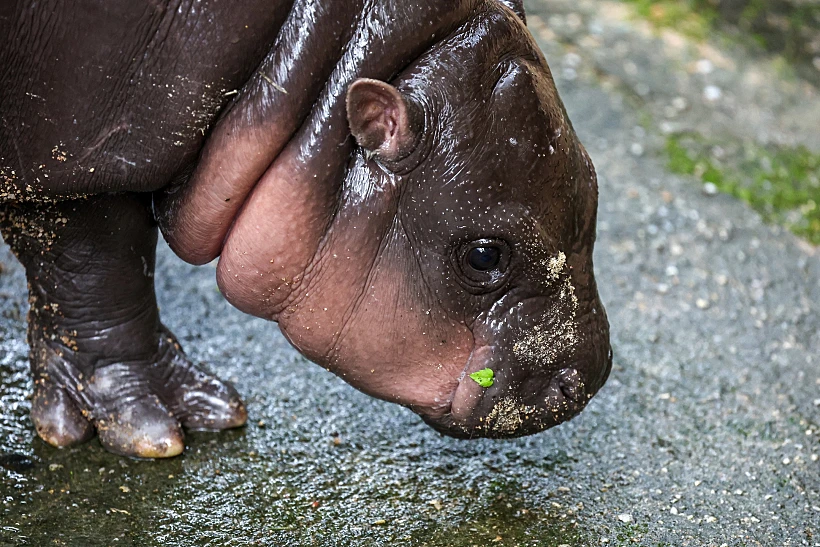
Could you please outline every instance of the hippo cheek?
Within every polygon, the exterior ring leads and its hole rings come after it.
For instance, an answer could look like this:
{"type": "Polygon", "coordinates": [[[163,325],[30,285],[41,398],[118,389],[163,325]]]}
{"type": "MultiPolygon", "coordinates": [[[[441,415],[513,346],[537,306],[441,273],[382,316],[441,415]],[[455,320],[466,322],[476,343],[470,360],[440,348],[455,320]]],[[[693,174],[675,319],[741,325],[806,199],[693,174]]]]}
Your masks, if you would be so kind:
{"type": "Polygon", "coordinates": [[[331,339],[321,338],[319,328],[307,330],[299,317],[290,317],[281,328],[288,338],[313,360],[364,393],[385,400],[407,406],[419,414],[437,417],[445,415],[449,409],[453,396],[460,384],[459,379],[472,347],[472,335],[464,325],[449,321],[445,316],[431,318],[435,313],[418,315],[408,307],[402,309],[380,306],[375,302],[359,305],[360,310],[347,320],[339,334],[331,339]],[[330,345],[330,349],[322,354],[315,353],[313,349],[330,345]]]}
{"type": "Polygon", "coordinates": [[[310,359],[337,375],[356,388],[372,396],[407,406],[419,413],[438,417],[446,413],[473,346],[473,334],[463,323],[449,317],[426,291],[413,260],[404,260],[400,241],[391,238],[391,243],[365,274],[356,278],[362,282],[352,284],[341,268],[324,267],[303,291],[302,298],[289,307],[279,318],[280,328],[292,344],[310,359]]]}

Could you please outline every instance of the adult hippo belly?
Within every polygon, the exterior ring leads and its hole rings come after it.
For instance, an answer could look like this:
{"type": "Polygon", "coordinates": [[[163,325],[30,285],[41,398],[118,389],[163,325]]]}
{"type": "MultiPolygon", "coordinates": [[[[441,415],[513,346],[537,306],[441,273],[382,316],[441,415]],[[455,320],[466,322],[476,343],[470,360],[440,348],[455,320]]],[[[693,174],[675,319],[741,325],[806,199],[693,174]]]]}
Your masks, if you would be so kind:
{"type": "Polygon", "coordinates": [[[305,355],[371,395],[411,407],[439,431],[458,436],[515,436],[537,432],[576,415],[604,382],[611,366],[608,326],[591,271],[598,189],[593,168],[567,119],[546,64],[526,28],[520,2],[484,0],[365,1],[331,0],[76,1],[69,4],[18,0],[0,6],[0,138],[0,186],[3,236],[26,268],[30,292],[29,339],[34,387],[32,417],[40,437],[57,447],[82,442],[96,433],[107,450],[138,457],[173,456],[183,449],[183,427],[217,429],[243,425],[247,414],[234,389],[195,367],[159,319],[153,287],[157,219],[170,246],[187,262],[203,263],[218,257],[217,282],[229,301],[246,312],[278,322],[285,335],[305,355]]]}

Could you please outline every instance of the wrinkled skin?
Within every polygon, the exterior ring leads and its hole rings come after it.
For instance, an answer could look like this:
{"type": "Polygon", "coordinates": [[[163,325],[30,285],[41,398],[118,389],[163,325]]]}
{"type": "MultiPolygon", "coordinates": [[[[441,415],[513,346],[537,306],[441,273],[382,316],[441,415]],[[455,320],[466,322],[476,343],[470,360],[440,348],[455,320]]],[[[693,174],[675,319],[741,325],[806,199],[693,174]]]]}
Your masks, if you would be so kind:
{"type": "Polygon", "coordinates": [[[160,322],[153,293],[154,213],[170,246],[186,261],[202,264],[218,257],[217,280],[226,299],[243,311],[275,321],[296,349],[368,394],[408,406],[439,431],[461,437],[527,435],[555,425],[578,413],[606,380],[611,362],[606,315],[597,295],[592,266],[597,193],[594,169],[567,119],[546,63],[526,29],[520,3],[483,0],[404,2],[316,1],[223,3],[213,0],[188,7],[156,2],[149,8],[115,2],[100,10],[89,0],[71,14],[35,15],[26,1],[0,8],[0,25],[18,40],[0,47],[0,176],[4,198],[3,235],[26,267],[32,300],[29,333],[35,388],[32,415],[39,434],[57,447],[81,442],[97,432],[108,450],[138,457],[170,456],[182,451],[182,426],[216,429],[243,424],[246,412],[233,388],[196,369],[160,322]],[[77,41],[62,18],[74,17],[108,31],[77,41]],[[483,388],[468,375],[489,367],[495,383],[483,388]],[[33,50],[41,54],[37,62],[22,62],[33,50]]]}

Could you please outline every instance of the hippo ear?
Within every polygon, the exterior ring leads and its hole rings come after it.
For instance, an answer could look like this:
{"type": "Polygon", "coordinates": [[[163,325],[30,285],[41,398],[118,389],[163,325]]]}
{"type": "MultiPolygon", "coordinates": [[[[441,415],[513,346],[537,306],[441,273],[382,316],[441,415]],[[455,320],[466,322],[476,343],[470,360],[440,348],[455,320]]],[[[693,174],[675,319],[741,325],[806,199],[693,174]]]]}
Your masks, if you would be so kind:
{"type": "Polygon", "coordinates": [[[500,2],[508,7],[526,24],[526,17],[523,3],[524,4],[523,0],[500,0],[500,2]]]}
{"type": "Polygon", "coordinates": [[[365,78],[357,79],[348,89],[346,99],[347,115],[351,133],[360,146],[385,160],[396,161],[406,156],[412,149],[415,143],[416,136],[409,106],[406,100],[396,88],[384,82],[365,78]]]}

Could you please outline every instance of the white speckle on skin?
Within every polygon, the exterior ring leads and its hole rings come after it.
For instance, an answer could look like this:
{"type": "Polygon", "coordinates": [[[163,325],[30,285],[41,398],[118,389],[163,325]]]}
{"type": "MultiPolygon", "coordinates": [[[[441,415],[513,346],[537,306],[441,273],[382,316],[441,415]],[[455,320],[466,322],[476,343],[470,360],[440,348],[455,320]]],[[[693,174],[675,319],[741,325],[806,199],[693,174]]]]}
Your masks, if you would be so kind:
{"type": "Polygon", "coordinates": [[[542,265],[547,269],[548,275],[548,279],[551,281],[556,281],[566,266],[566,256],[564,252],[560,251],[557,255],[548,259],[542,260],[542,265]]]}
{"type": "Polygon", "coordinates": [[[112,155],[113,158],[131,166],[136,166],[136,162],[134,161],[129,160],[121,156],[117,155],[112,155]]]}

